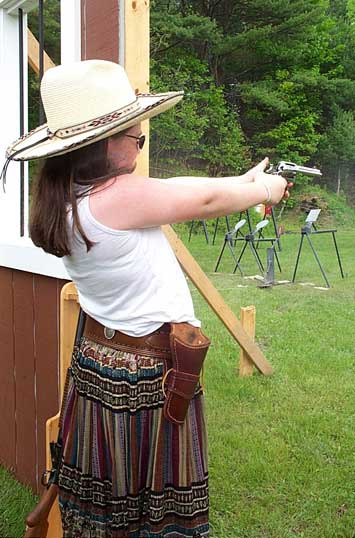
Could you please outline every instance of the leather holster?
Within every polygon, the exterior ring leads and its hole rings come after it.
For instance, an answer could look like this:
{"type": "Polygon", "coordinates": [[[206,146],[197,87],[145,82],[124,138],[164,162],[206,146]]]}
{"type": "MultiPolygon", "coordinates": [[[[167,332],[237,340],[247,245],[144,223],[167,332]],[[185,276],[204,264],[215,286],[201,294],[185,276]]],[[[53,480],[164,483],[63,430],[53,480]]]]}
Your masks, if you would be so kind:
{"type": "Polygon", "coordinates": [[[193,326],[187,323],[171,323],[170,341],[171,355],[171,367],[167,371],[164,378],[163,387],[166,397],[163,408],[164,417],[175,424],[183,424],[187,413],[190,401],[194,396],[199,380],[204,360],[210,344],[210,340],[202,333],[201,329],[193,326]]]}

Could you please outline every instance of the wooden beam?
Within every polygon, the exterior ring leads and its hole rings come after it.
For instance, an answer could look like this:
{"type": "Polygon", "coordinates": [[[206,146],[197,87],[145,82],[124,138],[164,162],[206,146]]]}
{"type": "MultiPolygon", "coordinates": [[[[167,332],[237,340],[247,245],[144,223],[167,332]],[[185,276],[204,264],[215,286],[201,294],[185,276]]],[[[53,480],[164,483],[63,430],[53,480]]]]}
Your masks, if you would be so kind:
{"type": "Polygon", "coordinates": [[[259,348],[243,328],[241,323],[212,283],[185,246],[178,237],[171,226],[163,226],[163,230],[169,241],[181,265],[188,276],[212,309],[224,324],[230,333],[235,339],[250,358],[258,370],[265,375],[270,375],[272,372],[272,368],[259,348]]]}
{"type": "MultiPolygon", "coordinates": [[[[60,393],[62,402],[64,386],[68,368],[70,365],[72,355],[78,317],[79,311],[78,296],[74,283],[70,282],[62,287],[60,301],[60,393]]],[[[57,415],[47,420],[46,425],[46,456],[47,470],[52,468],[50,449],[50,441],[56,442],[58,437],[60,412],[57,415]]],[[[49,514],[48,518],[49,528],[46,536],[49,538],[61,538],[63,534],[59,506],[57,498],[49,514]]]]}
{"type": "MultiPolygon", "coordinates": [[[[120,47],[123,47],[123,51],[120,51],[120,57],[123,61],[124,66],[129,79],[136,93],[149,93],[149,66],[150,44],[149,13],[150,11],[149,0],[120,0],[124,5],[124,20],[120,21],[119,33],[124,37],[120,41],[120,47]]],[[[137,167],[136,172],[140,175],[149,177],[149,120],[142,122],[142,131],[146,136],[146,143],[137,161],[137,167]]]]}
{"type": "MultiPolygon", "coordinates": [[[[255,306],[250,306],[246,307],[242,307],[240,310],[240,315],[241,323],[244,329],[250,337],[254,340],[255,336],[255,331],[256,311],[255,306]]],[[[253,362],[251,362],[248,354],[241,348],[240,354],[239,375],[242,377],[246,376],[250,376],[253,374],[254,366],[253,362]]]]}
{"type": "MultiPolygon", "coordinates": [[[[272,375],[272,368],[258,346],[243,328],[241,323],[203,271],[191,254],[170,226],[163,226],[162,228],[184,271],[188,276],[212,309],[221,320],[233,337],[239,344],[259,371],[265,375],[272,375]]],[[[128,33],[125,37],[126,48],[125,58],[128,75],[134,87],[142,92],[147,90],[147,82],[149,78],[149,52],[147,46],[143,44],[148,38],[146,34],[149,27],[149,20],[148,16],[149,8],[147,0],[139,0],[132,2],[125,0],[126,29],[128,33]],[[139,39],[134,41],[133,28],[135,36],[139,21],[144,26],[139,26],[141,34],[139,39]],[[137,53],[140,44],[141,50],[137,53]],[[132,59],[129,54],[133,54],[132,59]]],[[[147,153],[145,153],[145,158],[140,167],[139,172],[149,176],[147,153]]],[[[38,55],[37,59],[36,70],[38,67],[38,55]]]]}
{"type": "MultiPolygon", "coordinates": [[[[28,40],[28,62],[32,69],[39,75],[39,44],[37,40],[31,31],[27,28],[28,40]]],[[[56,66],[46,52],[44,50],[44,71],[50,68],[56,66]]]]}

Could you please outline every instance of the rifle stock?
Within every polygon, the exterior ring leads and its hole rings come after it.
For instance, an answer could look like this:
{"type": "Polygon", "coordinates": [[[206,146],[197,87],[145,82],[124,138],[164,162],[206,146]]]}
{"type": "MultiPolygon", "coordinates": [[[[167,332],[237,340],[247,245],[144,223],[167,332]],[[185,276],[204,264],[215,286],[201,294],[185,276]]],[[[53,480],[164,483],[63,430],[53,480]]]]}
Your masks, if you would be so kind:
{"type": "Polygon", "coordinates": [[[47,538],[47,533],[49,524],[48,521],[48,516],[58,493],[58,486],[52,482],[45,490],[39,502],[31,513],[26,517],[26,529],[24,538],[47,538]]]}

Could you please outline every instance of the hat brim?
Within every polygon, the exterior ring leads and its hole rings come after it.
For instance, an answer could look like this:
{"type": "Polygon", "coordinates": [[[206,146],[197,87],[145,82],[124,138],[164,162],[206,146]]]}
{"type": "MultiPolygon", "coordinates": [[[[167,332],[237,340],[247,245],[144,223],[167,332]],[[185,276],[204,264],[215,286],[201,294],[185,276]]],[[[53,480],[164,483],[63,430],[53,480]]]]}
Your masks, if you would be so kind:
{"type": "Polygon", "coordinates": [[[137,96],[139,107],[133,112],[125,115],[105,125],[97,127],[85,132],[64,138],[56,136],[48,137],[48,129],[47,124],[42,125],[20,138],[8,147],[5,155],[9,159],[23,161],[32,160],[56,156],[70,152],[115,134],[132,126],[142,121],[153,117],[169,109],[177,104],[183,97],[183,92],[169,92],[158,94],[146,94],[137,96]]]}

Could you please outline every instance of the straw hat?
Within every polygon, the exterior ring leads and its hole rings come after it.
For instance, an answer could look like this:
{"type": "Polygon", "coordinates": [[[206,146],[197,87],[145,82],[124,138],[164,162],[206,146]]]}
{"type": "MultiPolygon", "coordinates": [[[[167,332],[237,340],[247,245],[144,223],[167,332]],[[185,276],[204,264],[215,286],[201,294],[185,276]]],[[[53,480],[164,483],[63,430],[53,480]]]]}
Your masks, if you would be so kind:
{"type": "Polygon", "coordinates": [[[6,152],[7,160],[29,160],[55,156],[69,152],[114,134],[169,109],[182,99],[184,92],[172,92],[157,94],[135,94],[123,68],[116,63],[100,60],[88,60],[57,66],[46,71],[41,81],[41,95],[47,119],[47,123],[26,134],[9,146],[6,152]]]}

